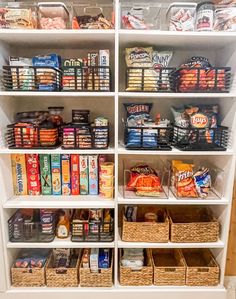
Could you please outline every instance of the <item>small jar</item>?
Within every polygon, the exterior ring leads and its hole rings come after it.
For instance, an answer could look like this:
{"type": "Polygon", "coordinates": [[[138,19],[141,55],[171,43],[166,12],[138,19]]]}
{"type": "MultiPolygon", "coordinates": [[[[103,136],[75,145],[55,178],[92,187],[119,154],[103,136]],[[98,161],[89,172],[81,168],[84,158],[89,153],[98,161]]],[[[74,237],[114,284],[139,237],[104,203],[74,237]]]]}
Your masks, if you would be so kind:
{"type": "Polygon", "coordinates": [[[157,222],[158,219],[157,214],[150,212],[149,213],[145,213],[144,217],[144,221],[147,222],[157,222]]]}
{"type": "Polygon", "coordinates": [[[209,1],[205,1],[198,4],[196,10],[197,10],[196,17],[196,30],[199,31],[213,31],[214,25],[214,9],[215,7],[213,2],[209,1]]]}
{"type": "Polygon", "coordinates": [[[48,107],[48,108],[50,115],[50,119],[53,124],[57,126],[61,126],[63,124],[63,120],[62,113],[64,109],[64,107],[48,107]]]}

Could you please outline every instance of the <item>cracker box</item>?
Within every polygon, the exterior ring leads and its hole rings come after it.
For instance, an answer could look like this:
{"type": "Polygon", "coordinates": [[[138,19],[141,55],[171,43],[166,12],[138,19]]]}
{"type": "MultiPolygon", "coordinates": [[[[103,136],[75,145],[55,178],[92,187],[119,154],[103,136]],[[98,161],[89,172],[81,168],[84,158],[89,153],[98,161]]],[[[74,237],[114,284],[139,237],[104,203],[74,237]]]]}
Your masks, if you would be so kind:
{"type": "Polygon", "coordinates": [[[61,195],[61,163],[60,154],[52,154],[51,157],[51,162],[52,180],[52,191],[53,195],[61,195]]]}
{"type": "Polygon", "coordinates": [[[78,195],[80,194],[79,185],[80,184],[79,177],[79,155],[75,154],[71,154],[71,188],[71,194],[74,195],[78,195]]]}
{"type": "Polygon", "coordinates": [[[62,195],[70,195],[71,191],[70,176],[70,155],[68,154],[62,154],[61,156],[61,160],[62,178],[62,195]]]}
{"type": "Polygon", "coordinates": [[[40,179],[39,162],[39,155],[37,154],[26,154],[26,161],[27,177],[28,195],[40,195],[41,191],[40,179]]]}
{"type": "Polygon", "coordinates": [[[80,170],[80,194],[83,195],[87,195],[88,193],[88,156],[86,155],[80,155],[80,159],[79,157],[80,162],[79,166],[80,170]]]}
{"type": "Polygon", "coordinates": [[[98,159],[97,155],[89,155],[88,159],[89,161],[89,194],[92,195],[98,195],[98,159]]]}
{"type": "Polygon", "coordinates": [[[12,154],[11,157],[12,168],[13,184],[14,194],[17,195],[27,195],[27,185],[26,166],[25,155],[23,154],[12,154]]]}
{"type": "Polygon", "coordinates": [[[41,184],[41,189],[42,195],[51,195],[52,193],[52,183],[51,166],[50,155],[48,154],[40,154],[40,166],[41,184]]]}

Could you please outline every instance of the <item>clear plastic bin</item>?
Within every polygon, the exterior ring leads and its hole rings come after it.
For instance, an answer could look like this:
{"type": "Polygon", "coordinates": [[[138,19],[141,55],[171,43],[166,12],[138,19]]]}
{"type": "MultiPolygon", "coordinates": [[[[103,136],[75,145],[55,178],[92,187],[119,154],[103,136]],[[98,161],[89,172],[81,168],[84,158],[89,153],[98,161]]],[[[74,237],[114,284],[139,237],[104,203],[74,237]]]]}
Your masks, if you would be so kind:
{"type": "Polygon", "coordinates": [[[194,31],[195,29],[196,9],[197,3],[189,2],[175,2],[171,4],[167,10],[166,15],[167,28],[171,31],[194,31]]]}
{"type": "Polygon", "coordinates": [[[1,2],[0,5],[0,28],[11,29],[32,29],[37,28],[37,12],[36,5],[18,2],[1,2]]]}
{"type": "Polygon", "coordinates": [[[42,29],[70,29],[71,27],[72,6],[66,6],[64,3],[60,2],[39,2],[38,5],[38,16],[39,28],[42,29]]]}
{"type": "Polygon", "coordinates": [[[161,24],[161,19],[162,5],[157,3],[143,3],[139,2],[141,3],[125,3],[121,4],[121,28],[124,29],[131,29],[138,30],[136,29],[144,30],[148,29],[149,30],[151,29],[160,30],[161,24]]]}
{"type": "Polygon", "coordinates": [[[96,2],[96,4],[92,5],[93,4],[89,5],[87,1],[86,3],[82,3],[73,5],[73,19],[72,28],[75,29],[114,29],[114,14],[115,14],[113,5],[111,4],[105,4],[102,2],[96,2]]]}

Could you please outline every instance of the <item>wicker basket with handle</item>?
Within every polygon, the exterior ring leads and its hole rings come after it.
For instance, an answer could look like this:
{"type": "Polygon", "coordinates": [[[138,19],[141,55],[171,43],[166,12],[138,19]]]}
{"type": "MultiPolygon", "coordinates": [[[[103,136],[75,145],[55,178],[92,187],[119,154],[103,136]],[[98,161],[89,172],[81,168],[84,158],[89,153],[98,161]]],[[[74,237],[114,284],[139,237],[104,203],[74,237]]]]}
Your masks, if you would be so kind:
{"type": "Polygon", "coordinates": [[[178,249],[153,249],[152,254],[154,269],[154,285],[160,285],[180,286],[185,285],[185,278],[186,266],[184,258],[181,251],[178,249]]]}
{"type": "Polygon", "coordinates": [[[46,285],[49,287],[77,287],[79,282],[78,276],[79,266],[79,255],[77,259],[74,259],[73,263],[67,268],[53,268],[53,256],[51,255],[49,262],[46,268],[46,285]]]}
{"type": "Polygon", "coordinates": [[[99,272],[97,273],[91,272],[90,268],[83,268],[81,263],[80,266],[79,270],[80,276],[80,286],[83,287],[112,287],[113,283],[113,251],[110,252],[112,252],[111,261],[110,267],[106,269],[99,269],[99,272]]]}
{"type": "Polygon", "coordinates": [[[122,249],[119,250],[120,264],[120,268],[119,275],[120,285],[125,286],[147,286],[152,285],[153,281],[153,266],[151,254],[151,250],[149,249],[145,249],[145,258],[144,265],[141,270],[137,271],[132,270],[131,268],[125,267],[121,265],[122,249]]]}
{"type": "Polygon", "coordinates": [[[193,207],[184,208],[176,207],[168,210],[170,222],[170,242],[180,243],[191,242],[197,243],[208,242],[217,242],[219,238],[220,226],[218,221],[212,214],[211,210],[206,208],[199,208],[193,207]]]}
{"type": "Polygon", "coordinates": [[[147,242],[151,243],[160,242],[168,242],[169,238],[169,220],[166,211],[157,207],[151,207],[151,211],[157,214],[158,218],[157,222],[144,222],[144,214],[150,212],[150,207],[144,206],[139,206],[137,212],[137,222],[128,222],[124,214],[124,209],[123,212],[122,239],[123,241],[132,242],[147,242]]]}
{"type": "Polygon", "coordinates": [[[219,284],[219,280],[220,272],[219,267],[214,257],[209,249],[183,249],[183,253],[187,267],[186,272],[186,286],[216,286],[219,284]]]}

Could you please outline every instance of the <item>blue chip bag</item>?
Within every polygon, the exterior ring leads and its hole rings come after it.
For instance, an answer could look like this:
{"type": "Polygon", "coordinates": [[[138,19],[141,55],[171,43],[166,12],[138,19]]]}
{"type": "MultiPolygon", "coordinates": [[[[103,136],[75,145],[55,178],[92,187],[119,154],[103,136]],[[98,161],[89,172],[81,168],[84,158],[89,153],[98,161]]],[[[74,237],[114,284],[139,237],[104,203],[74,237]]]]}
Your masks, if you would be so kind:
{"type": "Polygon", "coordinates": [[[208,196],[211,185],[211,177],[208,168],[203,168],[194,174],[194,178],[196,189],[198,193],[198,194],[201,198],[205,198],[208,196]]]}

